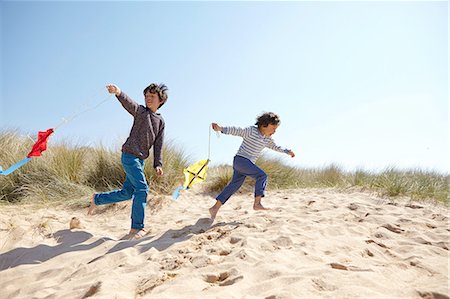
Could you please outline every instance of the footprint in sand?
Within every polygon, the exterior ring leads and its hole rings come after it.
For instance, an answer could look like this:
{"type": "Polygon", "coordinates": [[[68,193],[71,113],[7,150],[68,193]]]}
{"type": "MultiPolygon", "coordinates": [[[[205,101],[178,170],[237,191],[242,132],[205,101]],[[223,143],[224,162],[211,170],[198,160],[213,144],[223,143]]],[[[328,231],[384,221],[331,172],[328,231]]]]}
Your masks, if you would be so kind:
{"type": "Polygon", "coordinates": [[[290,237],[281,236],[274,240],[273,239],[273,243],[279,247],[282,247],[289,248],[293,246],[293,242],[290,237]]]}
{"type": "Polygon", "coordinates": [[[229,240],[230,244],[236,244],[242,241],[243,239],[242,237],[238,236],[231,236],[229,240]]]}
{"type": "Polygon", "coordinates": [[[311,279],[313,283],[313,287],[319,291],[333,291],[337,289],[337,287],[331,284],[327,283],[321,279],[319,278],[315,278],[311,279]]]}
{"type": "Polygon", "coordinates": [[[205,256],[195,256],[190,259],[190,261],[195,268],[202,268],[212,264],[211,260],[209,257],[205,256]]]}
{"type": "Polygon", "coordinates": [[[213,248],[209,248],[208,250],[207,248],[207,252],[210,254],[213,254],[221,256],[226,256],[230,254],[231,252],[231,250],[229,249],[221,249],[213,248]]]}
{"type": "Polygon", "coordinates": [[[144,279],[138,284],[136,288],[136,292],[135,292],[137,296],[143,296],[148,293],[152,292],[153,289],[172,279],[176,277],[178,275],[175,273],[164,273],[161,275],[156,277],[152,277],[148,279],[144,279]]]}
{"type": "Polygon", "coordinates": [[[238,271],[235,269],[231,269],[231,270],[223,272],[219,274],[208,274],[204,276],[203,280],[206,282],[213,284],[217,284],[220,286],[230,286],[243,279],[243,275],[239,275],[238,271]]]}
{"type": "Polygon", "coordinates": [[[174,270],[179,269],[184,262],[179,259],[176,257],[166,257],[159,261],[161,271],[162,270],[174,270]]]}

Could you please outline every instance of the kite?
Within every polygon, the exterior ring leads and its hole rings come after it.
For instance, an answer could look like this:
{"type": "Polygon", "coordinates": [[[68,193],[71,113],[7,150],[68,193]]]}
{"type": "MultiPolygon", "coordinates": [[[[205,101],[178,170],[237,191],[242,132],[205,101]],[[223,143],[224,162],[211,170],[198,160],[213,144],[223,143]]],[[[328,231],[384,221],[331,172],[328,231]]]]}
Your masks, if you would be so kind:
{"type": "Polygon", "coordinates": [[[20,161],[8,168],[9,169],[3,170],[0,166],[0,175],[2,175],[6,176],[13,172],[30,161],[32,157],[36,157],[41,156],[42,152],[46,150],[47,146],[47,143],[49,136],[55,131],[51,128],[44,132],[38,132],[38,139],[34,144],[31,150],[26,157],[26,158],[20,161]]]}
{"type": "Polygon", "coordinates": [[[189,166],[183,170],[185,177],[185,181],[183,185],[176,188],[172,195],[175,201],[180,195],[181,190],[186,190],[190,189],[192,185],[203,181],[206,179],[207,175],[208,163],[211,161],[208,159],[204,160],[201,160],[189,166]]]}
{"type": "Polygon", "coordinates": [[[38,139],[34,145],[33,145],[32,149],[28,155],[27,156],[28,158],[32,156],[41,156],[41,153],[46,150],[47,146],[47,141],[49,137],[49,136],[55,131],[51,128],[44,132],[38,132],[38,139]]]}
{"type": "Polygon", "coordinates": [[[110,99],[112,95],[110,95],[94,106],[88,106],[81,111],[76,112],[67,119],[63,118],[63,122],[57,125],[54,129],[52,127],[46,131],[42,132],[38,132],[38,140],[34,144],[31,151],[29,153],[26,158],[9,167],[8,169],[4,170],[0,167],[0,175],[6,176],[13,172],[30,161],[32,157],[36,157],[41,156],[42,152],[47,149],[47,142],[50,135],[58,128],[64,124],[66,124],[74,119],[80,115],[91,110],[95,109],[105,102],[110,99]]]}
{"type": "MultiPolygon", "coordinates": [[[[194,184],[205,181],[207,176],[208,165],[210,161],[211,135],[211,127],[209,127],[208,150],[208,158],[203,160],[198,161],[190,165],[186,168],[183,171],[185,178],[184,184],[176,188],[172,194],[173,200],[177,200],[182,190],[187,190],[191,188],[194,184]]],[[[218,138],[219,136],[218,132],[217,134],[218,138]]]]}

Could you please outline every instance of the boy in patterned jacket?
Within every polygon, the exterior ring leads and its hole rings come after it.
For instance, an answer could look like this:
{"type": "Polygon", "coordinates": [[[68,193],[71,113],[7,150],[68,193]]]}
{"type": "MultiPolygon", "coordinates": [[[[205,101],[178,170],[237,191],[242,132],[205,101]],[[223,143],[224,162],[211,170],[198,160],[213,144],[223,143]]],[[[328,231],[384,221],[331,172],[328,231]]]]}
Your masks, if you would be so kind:
{"type": "Polygon", "coordinates": [[[144,172],[144,160],[148,158],[150,150],[153,146],[154,156],[153,166],[158,176],[163,176],[162,161],[162,150],[165,125],[164,120],[160,114],[156,112],[159,108],[165,104],[168,98],[167,87],[163,84],[156,84],[152,83],[143,90],[146,106],[140,105],[134,101],[117,86],[112,83],[106,86],[109,93],[114,94],[125,109],[132,115],[134,119],[130,134],[126,141],[122,147],[122,152],[121,161],[126,175],[126,179],[121,190],[116,190],[108,192],[96,193],[91,197],[91,204],[88,210],[88,215],[92,215],[93,211],[97,205],[109,204],[131,199],[133,199],[131,217],[131,228],[129,233],[129,237],[138,238],[145,236],[144,225],[145,209],[147,200],[148,186],[144,172]]]}

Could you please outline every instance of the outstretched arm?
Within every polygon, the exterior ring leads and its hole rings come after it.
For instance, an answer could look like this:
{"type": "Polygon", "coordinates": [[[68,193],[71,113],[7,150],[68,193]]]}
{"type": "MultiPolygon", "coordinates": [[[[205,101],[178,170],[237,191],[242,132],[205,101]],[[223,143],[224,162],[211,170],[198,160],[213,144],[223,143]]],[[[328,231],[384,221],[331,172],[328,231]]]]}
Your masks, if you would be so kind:
{"type": "Polygon", "coordinates": [[[114,94],[115,94],[117,99],[119,100],[122,105],[131,115],[135,116],[139,106],[136,102],[132,100],[129,96],[122,92],[120,88],[117,85],[113,84],[110,84],[106,85],[106,87],[109,93],[114,94]]]}
{"type": "Polygon", "coordinates": [[[212,126],[213,130],[220,132],[221,132],[224,134],[237,136],[244,137],[248,136],[251,132],[251,127],[247,128],[231,127],[223,127],[216,123],[212,123],[212,126]]]}
{"type": "Polygon", "coordinates": [[[276,151],[280,152],[285,153],[291,156],[292,158],[295,157],[295,153],[291,150],[283,148],[275,144],[276,143],[272,140],[271,139],[267,146],[269,148],[276,151]]]}

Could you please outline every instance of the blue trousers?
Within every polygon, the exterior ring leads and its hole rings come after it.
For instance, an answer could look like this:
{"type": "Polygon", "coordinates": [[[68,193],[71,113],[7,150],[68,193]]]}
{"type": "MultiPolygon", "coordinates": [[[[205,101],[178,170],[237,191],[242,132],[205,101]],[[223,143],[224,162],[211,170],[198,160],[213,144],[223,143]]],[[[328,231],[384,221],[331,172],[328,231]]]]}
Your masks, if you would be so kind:
{"type": "Polygon", "coordinates": [[[256,180],[255,185],[255,197],[260,196],[264,197],[264,193],[267,183],[267,174],[261,169],[248,159],[240,156],[236,155],[233,162],[233,173],[232,180],[216,198],[218,200],[223,204],[241,187],[244,182],[246,177],[249,176],[256,180]]]}
{"type": "Polygon", "coordinates": [[[95,194],[94,201],[96,205],[99,205],[115,203],[131,199],[133,198],[131,220],[131,228],[138,230],[144,228],[144,222],[146,202],[147,202],[148,187],[144,173],[144,160],[138,158],[130,154],[122,153],[121,159],[122,165],[126,174],[126,179],[121,190],[117,190],[95,194]]]}

